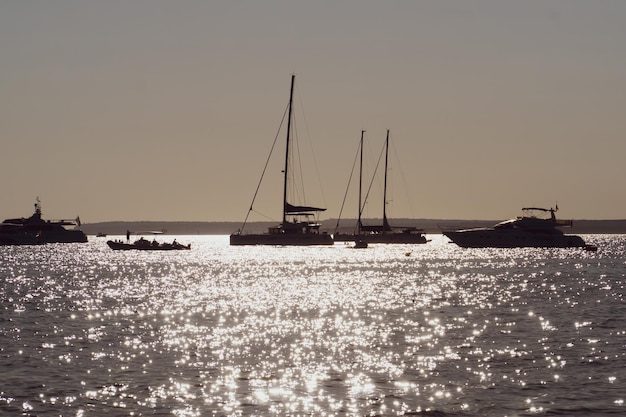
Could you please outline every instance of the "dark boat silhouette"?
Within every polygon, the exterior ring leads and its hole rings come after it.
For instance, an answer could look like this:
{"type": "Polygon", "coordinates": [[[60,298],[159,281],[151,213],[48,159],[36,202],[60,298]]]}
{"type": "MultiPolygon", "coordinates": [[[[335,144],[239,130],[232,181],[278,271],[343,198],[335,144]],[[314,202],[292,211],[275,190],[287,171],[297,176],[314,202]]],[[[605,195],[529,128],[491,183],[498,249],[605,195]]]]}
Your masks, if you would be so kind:
{"type": "MultiPolygon", "coordinates": [[[[290,170],[290,151],[293,97],[295,75],[292,74],[289,100],[285,154],[285,162],[283,176],[282,223],[269,228],[267,233],[253,234],[246,234],[244,231],[247,220],[247,215],[241,229],[237,232],[230,235],[230,245],[275,245],[298,246],[321,245],[333,245],[333,240],[329,234],[320,232],[321,223],[313,219],[317,213],[324,211],[327,209],[304,205],[294,205],[289,203],[287,194],[288,184],[288,174],[290,170]]],[[[248,215],[252,210],[253,200],[248,215]]]]}
{"type": "Polygon", "coordinates": [[[142,237],[134,242],[129,244],[119,240],[111,240],[107,241],[107,245],[113,250],[129,250],[152,251],[160,251],[183,250],[191,250],[191,244],[185,245],[177,243],[175,239],[172,243],[164,242],[157,242],[156,240],[150,241],[142,237]]]}
{"type": "Polygon", "coordinates": [[[362,213],[366,202],[362,200],[362,181],[363,159],[363,139],[365,131],[361,131],[361,138],[359,148],[360,152],[358,214],[358,218],[355,231],[352,233],[334,233],[332,238],[336,241],[349,241],[369,243],[416,244],[424,244],[428,241],[424,235],[423,230],[416,227],[409,226],[395,227],[391,226],[387,218],[386,210],[387,204],[387,183],[388,161],[389,139],[389,130],[387,130],[387,134],[385,142],[384,190],[383,193],[383,215],[382,224],[378,225],[364,225],[362,221],[362,213]]]}
{"type": "Polygon", "coordinates": [[[576,235],[566,235],[556,227],[573,226],[573,220],[562,220],[556,219],[555,213],[558,209],[558,205],[556,209],[548,209],[532,207],[522,209],[524,215],[501,222],[489,228],[476,228],[451,231],[443,231],[443,234],[459,246],[467,248],[483,248],[487,247],[504,248],[527,247],[555,247],[559,248],[574,247],[587,247],[583,239],[576,235]]]}
{"type": "Polygon", "coordinates": [[[0,227],[0,242],[6,240],[10,240],[10,235],[19,236],[18,241],[22,241],[26,243],[12,243],[15,244],[57,243],[83,243],[88,241],[87,237],[83,231],[78,229],[68,229],[69,226],[80,226],[80,220],[77,216],[76,220],[62,220],[54,221],[42,219],[41,204],[38,197],[35,203],[35,212],[30,218],[17,218],[4,220],[0,227]]]}
{"type": "Polygon", "coordinates": [[[0,246],[13,245],[37,245],[43,243],[37,234],[25,232],[23,225],[15,224],[2,223],[0,226],[0,246]]]}

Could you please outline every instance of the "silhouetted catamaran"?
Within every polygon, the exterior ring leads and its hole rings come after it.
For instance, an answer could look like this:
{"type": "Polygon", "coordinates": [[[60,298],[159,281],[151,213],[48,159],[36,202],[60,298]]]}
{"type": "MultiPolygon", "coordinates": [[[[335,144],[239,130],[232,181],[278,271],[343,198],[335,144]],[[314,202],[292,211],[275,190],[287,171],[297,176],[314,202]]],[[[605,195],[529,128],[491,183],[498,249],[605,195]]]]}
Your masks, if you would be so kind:
{"type": "Polygon", "coordinates": [[[362,221],[362,214],[365,202],[361,198],[363,154],[363,138],[365,131],[361,132],[360,149],[359,192],[359,200],[358,219],[355,232],[351,233],[334,233],[334,241],[350,241],[372,243],[407,243],[422,244],[428,241],[424,235],[423,230],[412,226],[392,227],[389,222],[386,215],[387,197],[387,182],[388,162],[389,140],[389,130],[387,130],[385,145],[385,163],[384,180],[383,203],[383,217],[381,225],[364,225],[362,221]]]}
{"type": "Polygon", "coordinates": [[[316,220],[311,219],[316,213],[327,210],[319,207],[291,205],[288,201],[288,174],[290,170],[290,149],[293,100],[293,94],[296,75],[292,75],[289,100],[285,156],[285,163],[283,173],[283,182],[282,223],[269,228],[267,233],[255,234],[245,234],[244,229],[250,212],[254,203],[254,198],[240,231],[230,235],[230,245],[282,245],[297,246],[320,245],[331,245],[335,242],[328,233],[320,233],[321,224],[316,220]]]}

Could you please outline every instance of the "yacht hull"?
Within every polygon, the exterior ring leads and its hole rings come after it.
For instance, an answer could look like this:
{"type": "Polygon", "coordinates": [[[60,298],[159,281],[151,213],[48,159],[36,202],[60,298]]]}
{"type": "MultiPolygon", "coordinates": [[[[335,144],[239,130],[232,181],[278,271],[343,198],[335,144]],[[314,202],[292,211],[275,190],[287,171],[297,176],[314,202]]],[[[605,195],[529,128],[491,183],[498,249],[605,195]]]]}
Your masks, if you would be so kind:
{"type": "Polygon", "coordinates": [[[585,247],[586,245],[581,237],[574,235],[570,235],[546,233],[533,233],[501,231],[490,229],[478,229],[476,230],[467,230],[443,232],[443,234],[460,247],[469,248],[490,248],[542,247],[566,248],[571,247],[585,247]]]}
{"type": "Polygon", "coordinates": [[[82,230],[64,230],[57,230],[43,231],[39,232],[41,241],[47,243],[84,243],[89,240],[82,230]]]}
{"type": "Polygon", "coordinates": [[[24,233],[0,233],[0,246],[8,246],[31,245],[38,245],[42,243],[35,235],[24,233]]]}

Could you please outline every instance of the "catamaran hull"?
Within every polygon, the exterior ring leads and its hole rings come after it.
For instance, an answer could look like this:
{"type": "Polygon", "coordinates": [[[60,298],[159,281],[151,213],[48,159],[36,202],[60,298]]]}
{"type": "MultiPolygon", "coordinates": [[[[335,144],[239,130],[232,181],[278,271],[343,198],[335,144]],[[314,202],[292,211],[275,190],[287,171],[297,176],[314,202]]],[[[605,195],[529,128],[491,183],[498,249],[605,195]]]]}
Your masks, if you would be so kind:
{"type": "Polygon", "coordinates": [[[399,233],[362,235],[354,234],[340,234],[342,233],[333,235],[334,241],[341,242],[350,242],[361,241],[373,244],[377,243],[394,244],[424,244],[428,242],[425,236],[420,234],[399,233]]]}
{"type": "Polygon", "coordinates": [[[487,247],[500,248],[535,247],[552,247],[557,248],[580,247],[587,247],[581,236],[571,235],[543,233],[530,233],[490,230],[492,229],[481,229],[479,230],[467,230],[443,232],[443,234],[460,247],[469,248],[489,248],[487,247]]]}
{"type": "Polygon", "coordinates": [[[265,245],[288,246],[304,246],[327,245],[332,245],[335,243],[329,234],[322,234],[238,234],[234,234],[230,235],[230,245],[265,245]]]}

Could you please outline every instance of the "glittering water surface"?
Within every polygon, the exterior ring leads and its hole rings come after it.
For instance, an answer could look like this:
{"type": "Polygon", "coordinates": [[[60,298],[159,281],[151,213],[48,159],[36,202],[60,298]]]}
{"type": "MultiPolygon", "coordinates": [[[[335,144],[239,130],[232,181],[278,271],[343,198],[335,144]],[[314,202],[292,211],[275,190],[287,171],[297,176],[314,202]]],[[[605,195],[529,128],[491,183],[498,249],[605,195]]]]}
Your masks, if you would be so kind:
{"type": "Polygon", "coordinates": [[[572,249],[460,249],[443,237],[435,234],[427,245],[374,245],[359,251],[341,244],[318,248],[230,247],[226,236],[177,237],[179,242],[192,242],[192,251],[168,252],[112,252],[103,239],[91,238],[88,244],[63,244],[34,247],[0,247],[0,415],[44,416],[159,415],[191,416],[288,415],[404,415],[449,416],[610,415],[626,414],[626,336],[625,313],[626,235],[591,235],[584,238],[600,247],[596,253],[572,249]]]}

